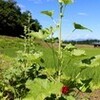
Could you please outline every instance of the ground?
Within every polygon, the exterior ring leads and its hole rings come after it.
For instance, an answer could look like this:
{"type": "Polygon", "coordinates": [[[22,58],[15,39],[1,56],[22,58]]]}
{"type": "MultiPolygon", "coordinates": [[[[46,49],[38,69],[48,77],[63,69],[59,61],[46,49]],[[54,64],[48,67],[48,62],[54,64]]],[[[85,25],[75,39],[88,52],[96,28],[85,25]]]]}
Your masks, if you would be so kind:
{"type": "Polygon", "coordinates": [[[77,100],[100,100],[100,89],[96,90],[90,93],[84,93],[80,92],[79,94],[80,98],[77,100]]]}

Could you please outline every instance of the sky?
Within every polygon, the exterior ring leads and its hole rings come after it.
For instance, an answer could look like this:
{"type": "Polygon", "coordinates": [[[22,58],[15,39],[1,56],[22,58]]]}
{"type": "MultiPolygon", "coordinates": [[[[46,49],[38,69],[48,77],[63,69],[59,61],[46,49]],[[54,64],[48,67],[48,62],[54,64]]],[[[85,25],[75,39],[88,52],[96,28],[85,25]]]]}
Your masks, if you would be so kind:
{"type": "MultiPolygon", "coordinates": [[[[62,39],[65,40],[72,40],[95,39],[99,39],[100,41],[100,0],[74,0],[74,3],[69,5],[67,5],[65,12],[64,19],[63,17],[62,32],[62,39]],[[90,32],[86,30],[77,30],[73,32],[71,31],[74,29],[73,24],[74,22],[78,23],[92,30],[94,32],[90,32]]],[[[32,13],[32,15],[33,19],[37,19],[43,27],[44,28],[48,27],[55,24],[53,22],[48,16],[46,16],[40,13],[41,11],[46,10],[53,10],[54,12],[54,16],[53,16],[56,22],[58,20],[59,8],[57,1],[58,0],[16,0],[17,3],[20,7],[22,12],[28,10],[32,13]]],[[[57,32],[53,35],[56,37],[58,37],[58,33],[57,32]]]]}

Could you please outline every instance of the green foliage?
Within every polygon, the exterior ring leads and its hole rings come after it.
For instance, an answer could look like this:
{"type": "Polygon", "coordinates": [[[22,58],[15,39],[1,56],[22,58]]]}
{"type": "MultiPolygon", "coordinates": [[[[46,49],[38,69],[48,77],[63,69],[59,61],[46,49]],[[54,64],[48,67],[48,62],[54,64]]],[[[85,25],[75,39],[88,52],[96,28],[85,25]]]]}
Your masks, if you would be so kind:
{"type": "Polygon", "coordinates": [[[75,49],[72,51],[72,55],[75,56],[80,56],[85,55],[85,51],[83,50],[77,49],[75,49]]]}
{"type": "Polygon", "coordinates": [[[73,33],[76,29],[85,30],[89,30],[91,32],[93,31],[79,24],[75,23],[74,22],[74,26],[75,30],[74,28],[73,33]]]}
{"type": "Polygon", "coordinates": [[[68,96],[67,95],[66,100],[74,100],[76,99],[72,96],[68,96]]]}
{"type": "Polygon", "coordinates": [[[65,5],[73,3],[73,0],[57,0],[61,3],[64,3],[65,5]]]}
{"type": "MultiPolygon", "coordinates": [[[[99,55],[99,48],[91,48],[93,49],[87,48],[82,48],[86,50],[86,54],[87,54],[83,60],[84,55],[83,57],[78,59],[75,57],[69,58],[71,57],[71,52],[76,49],[77,49],[76,47],[70,44],[68,45],[66,45],[66,47],[62,49],[64,49],[63,53],[65,57],[64,58],[64,62],[65,62],[63,66],[64,70],[62,70],[63,72],[63,76],[62,74],[61,79],[65,79],[68,81],[63,83],[67,85],[72,85],[70,86],[70,88],[74,87],[72,86],[77,87],[83,91],[87,90],[90,91],[88,88],[88,87],[93,90],[99,87],[100,87],[99,85],[100,81],[99,72],[100,69],[99,66],[93,67],[92,64],[92,60],[94,63],[97,62],[100,64],[99,56],[91,57],[90,58],[88,57],[94,55],[98,53],[99,55]],[[86,68],[81,74],[79,79],[74,81],[74,85],[73,85],[70,84],[73,83],[73,80],[77,75],[80,71],[78,70],[81,68],[86,68]],[[84,84],[79,80],[81,79],[82,81],[90,79],[91,77],[92,79],[93,80],[89,83],[87,84],[90,86],[84,87],[85,86],[86,86],[84,82],[84,84]],[[79,60],[80,62],[82,58],[82,65],[81,63],[79,67],[79,60]],[[69,62],[70,60],[71,58],[71,62],[69,62]],[[85,67],[89,66],[88,67],[88,68],[85,67]],[[88,72],[92,71],[91,72],[91,73],[88,72]],[[72,78],[71,79],[71,80],[68,79],[72,78]],[[69,54],[70,56],[68,56],[69,54]],[[87,62],[86,60],[87,58],[87,62]],[[95,76],[94,74],[95,72],[95,76]],[[72,82],[71,81],[72,79],[72,82]]],[[[57,74],[55,76],[54,64],[52,63],[54,63],[52,55],[52,50],[49,49],[51,48],[45,47],[39,46],[41,47],[38,47],[39,50],[44,52],[45,54],[43,56],[45,63],[44,61],[46,68],[47,69],[42,69],[43,72],[39,71],[39,65],[37,65],[36,69],[31,67],[27,68],[26,67],[28,77],[32,76],[31,77],[30,79],[35,79],[34,77],[44,78],[48,77],[49,80],[54,81],[52,78],[52,75],[54,79],[55,77],[57,74]],[[38,70],[40,74],[37,75],[37,70],[38,70]],[[49,59],[48,57],[49,54],[49,59]],[[46,70],[46,73],[45,71],[46,70]]],[[[23,66],[22,62],[15,64],[17,63],[15,63],[14,67],[6,71],[7,72],[11,71],[14,75],[15,73],[20,76],[23,76],[19,74],[18,73],[22,72],[19,69],[22,65],[23,66]],[[12,69],[14,69],[14,73],[13,71],[12,69]],[[21,63],[21,65],[19,64],[21,63]],[[19,68],[18,67],[19,65],[19,68]]],[[[20,45],[23,46],[22,43],[25,42],[19,39],[18,38],[13,40],[12,38],[10,39],[6,39],[7,37],[4,39],[4,37],[1,37],[2,41],[6,40],[5,46],[7,46],[6,43],[10,42],[11,41],[17,41],[18,44],[22,44],[20,45]]],[[[41,60],[42,55],[40,54],[40,59],[34,59],[34,61],[26,60],[30,62],[28,65],[30,66],[32,63],[33,61],[37,62],[41,60]]],[[[6,87],[6,90],[8,86],[10,91],[9,94],[12,91],[14,91],[12,87],[11,89],[7,84],[6,86],[2,84],[1,86],[2,88],[6,87]]],[[[26,94],[30,95],[29,89],[26,89],[27,91],[25,95],[24,92],[25,88],[21,90],[23,91],[23,97],[27,95],[26,94]]],[[[17,58],[22,59],[22,54],[24,52],[19,52],[18,57],[15,58],[18,60],[17,58]]],[[[29,49],[35,51],[33,48],[37,49],[37,44],[36,47],[31,45],[32,48],[29,49]]],[[[48,98],[53,98],[54,100],[54,96],[56,97],[55,95],[49,95],[48,98]]],[[[28,47],[27,52],[28,52],[30,42],[28,41],[26,42],[28,42],[27,49],[28,47]]],[[[18,82],[16,83],[21,83],[18,81],[22,79],[19,78],[17,78],[18,82]]],[[[5,65],[7,68],[7,62],[6,61],[5,65]]],[[[62,98],[66,99],[66,97],[59,97],[62,98]]],[[[36,53],[40,53],[38,51],[36,50],[36,53]]],[[[31,42],[34,44],[33,39],[31,42]]],[[[24,57],[25,60],[28,57],[24,57]]],[[[7,74],[7,75],[8,77],[10,74],[7,74]]],[[[11,73],[11,75],[12,76],[14,77],[16,77],[12,75],[11,73]]],[[[69,96],[67,95],[68,99],[70,95],[69,96]]],[[[23,48],[22,51],[24,51],[23,48]]],[[[7,58],[6,56],[5,59],[7,58]]],[[[9,57],[8,59],[10,60],[9,57]]],[[[21,92],[20,93],[22,96],[21,92]]],[[[27,39],[29,40],[31,39],[27,39]]],[[[11,48],[10,46],[9,48],[11,48]]],[[[0,83],[2,83],[1,81],[0,83]]],[[[12,62],[12,59],[11,60],[12,62]]],[[[41,70],[41,67],[40,68],[41,70]]],[[[1,93],[2,95],[2,92],[1,93]]]]}
{"type": "MultiPolygon", "coordinates": [[[[3,88],[4,88],[3,91],[1,87],[1,93],[3,94],[2,98],[10,99],[12,96],[13,100],[15,98],[21,98],[21,100],[24,96],[25,98],[25,96],[29,90],[28,87],[27,89],[25,84],[28,79],[34,80],[34,78],[38,77],[42,77],[41,70],[42,72],[43,67],[39,65],[39,62],[41,62],[41,58],[42,54],[43,53],[35,51],[33,47],[36,46],[32,43],[30,44],[31,41],[28,41],[31,39],[27,38],[27,43],[25,42],[24,50],[23,51],[19,51],[15,61],[14,67],[11,67],[5,71],[4,72],[2,78],[3,81],[2,81],[4,85],[3,88]],[[29,48],[29,46],[31,47],[33,48],[29,48]]],[[[25,40],[26,42],[26,39],[25,40]]]]}
{"type": "Polygon", "coordinates": [[[51,34],[53,33],[49,30],[51,29],[45,28],[47,29],[42,29],[38,31],[40,32],[31,32],[29,35],[35,38],[41,39],[45,39],[46,38],[51,34]]]}
{"type": "MultiPolygon", "coordinates": [[[[97,76],[96,70],[93,69],[95,68],[99,68],[100,64],[100,57],[99,55],[94,57],[89,58],[85,58],[85,59],[73,62],[74,59],[81,56],[85,55],[85,51],[83,50],[78,49],[74,46],[70,44],[69,44],[62,48],[61,46],[62,44],[61,37],[62,33],[62,20],[64,13],[63,8],[64,10],[65,5],[66,5],[72,2],[71,0],[59,0],[60,11],[59,16],[59,25],[54,26],[57,28],[52,27],[40,30],[37,32],[33,32],[30,28],[32,24],[31,22],[30,24],[31,18],[30,13],[28,16],[28,20],[27,25],[26,25],[24,30],[25,32],[25,36],[23,36],[24,40],[24,45],[23,43],[24,49],[20,51],[19,50],[15,61],[15,65],[6,70],[3,74],[2,78],[2,82],[0,82],[0,99],[16,100],[17,99],[26,100],[30,99],[35,100],[77,100],[78,93],[76,93],[76,90],[85,92],[87,91],[91,91],[93,84],[93,78],[97,76]],[[59,29],[59,42],[57,48],[58,49],[54,48],[53,40],[52,40],[51,43],[50,47],[53,54],[53,58],[55,65],[53,68],[44,67],[40,66],[45,63],[45,60],[43,60],[41,51],[37,50],[36,51],[36,46],[34,40],[37,39],[43,40],[46,39],[50,34],[52,39],[53,39],[53,33],[54,31],[55,33],[55,29],[59,29]],[[86,71],[88,72],[91,68],[93,72],[92,74],[92,72],[88,74],[87,75],[86,71]],[[72,67],[73,72],[72,74],[71,69],[72,67]],[[65,59],[66,57],[67,55],[67,59],[65,59]],[[66,61],[66,65],[64,64],[66,61]],[[74,69],[77,68],[77,70],[74,69]]],[[[54,21],[52,17],[53,13],[54,12],[48,11],[43,11],[42,13],[48,15],[46,16],[50,16],[53,21],[54,21]]],[[[87,29],[79,24],[75,24],[75,29],[87,29]]]]}
{"type": "Polygon", "coordinates": [[[90,58],[84,59],[82,61],[83,66],[92,67],[90,68],[95,67],[99,67],[100,65],[100,55],[96,55],[98,56],[94,56],[90,58]]]}
{"type": "Polygon", "coordinates": [[[64,50],[72,51],[73,50],[76,48],[75,46],[71,44],[67,44],[64,48],[64,50]]]}
{"type": "MultiPolygon", "coordinates": [[[[16,36],[20,37],[20,35],[24,35],[24,25],[27,25],[28,21],[28,16],[30,15],[27,15],[31,12],[27,11],[22,13],[19,6],[17,4],[14,0],[1,0],[0,3],[0,33],[1,35],[16,36]]],[[[30,23],[32,24],[30,28],[31,30],[38,31],[42,27],[38,21],[39,20],[34,19],[33,20],[31,15],[31,19],[30,23]]]]}
{"type": "Polygon", "coordinates": [[[34,81],[28,80],[26,83],[27,88],[31,90],[30,91],[27,95],[25,99],[22,100],[32,99],[35,100],[41,100],[39,99],[43,100],[48,97],[52,94],[56,94],[56,96],[60,96],[61,95],[61,91],[60,90],[62,86],[62,83],[58,82],[51,82],[47,79],[42,79],[36,78],[34,81]]]}
{"type": "Polygon", "coordinates": [[[54,12],[52,11],[41,11],[41,13],[46,15],[50,17],[52,17],[54,12]]]}
{"type": "Polygon", "coordinates": [[[86,76],[89,77],[91,76],[91,78],[93,78],[93,83],[97,83],[98,85],[99,81],[96,81],[96,80],[99,80],[99,77],[96,78],[96,76],[98,74],[97,70],[99,70],[99,66],[100,66],[100,55],[94,56],[90,58],[84,59],[82,60],[82,63],[79,65],[84,68],[84,67],[89,67],[85,71],[84,70],[82,74],[83,76],[82,77],[86,78],[86,76]],[[91,70],[91,73],[88,73],[89,70],[91,70]],[[87,76],[87,74],[90,74],[87,76]],[[85,72],[85,75],[84,75],[85,72]],[[86,76],[85,76],[86,75],[86,76]],[[96,79],[95,79],[96,78],[96,79]]]}
{"type": "MultiPolygon", "coordinates": [[[[36,32],[40,30],[39,29],[43,28],[42,27],[38,21],[37,19],[32,19],[32,16],[30,11],[26,11],[22,13],[21,20],[23,26],[29,26],[26,28],[30,28],[28,29],[36,32]]],[[[30,33],[28,31],[25,33],[30,33]]],[[[25,27],[24,28],[25,30],[25,27]]]]}
{"type": "Polygon", "coordinates": [[[21,15],[20,8],[17,6],[15,1],[10,1],[12,0],[7,1],[1,0],[0,3],[0,17],[1,15],[0,19],[0,23],[1,25],[0,30],[0,34],[5,35],[16,36],[20,36],[18,35],[23,33],[23,28],[20,21],[21,16],[20,18],[21,15]]]}
{"type": "MultiPolygon", "coordinates": [[[[13,93],[13,98],[21,98],[25,97],[27,93],[29,90],[26,86],[26,84],[24,83],[26,83],[28,79],[34,80],[34,78],[42,76],[41,75],[41,73],[42,67],[35,64],[34,63],[31,67],[23,68],[21,67],[23,66],[12,67],[7,70],[4,74],[3,79],[4,77],[4,87],[3,85],[4,89],[3,91],[2,89],[3,95],[6,91],[9,92],[13,93]]],[[[5,97],[5,96],[9,98],[7,93],[4,97],[5,97]]]]}

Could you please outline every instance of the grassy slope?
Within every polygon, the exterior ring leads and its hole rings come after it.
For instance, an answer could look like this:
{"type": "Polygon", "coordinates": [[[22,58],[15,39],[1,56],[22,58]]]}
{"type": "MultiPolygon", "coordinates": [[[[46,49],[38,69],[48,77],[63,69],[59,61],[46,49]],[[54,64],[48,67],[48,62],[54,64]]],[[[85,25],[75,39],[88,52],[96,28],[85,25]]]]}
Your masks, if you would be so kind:
{"type": "MultiPolygon", "coordinates": [[[[5,36],[0,36],[0,54],[4,54],[11,57],[15,57],[16,55],[16,51],[22,49],[23,47],[23,40],[18,38],[9,37],[5,36]]],[[[80,48],[86,51],[87,57],[88,57],[100,54],[100,48],[96,48],[90,47],[89,48],[85,46],[86,47],[81,48],[83,47],[80,48]]],[[[43,48],[41,47],[39,47],[40,50],[44,52],[45,52],[45,56],[47,56],[47,58],[49,54],[49,58],[51,55],[52,57],[51,52],[52,54],[52,50],[51,50],[47,47],[46,46],[44,50],[44,46],[43,48]]]]}
{"type": "MultiPolygon", "coordinates": [[[[2,62],[2,65],[0,67],[7,66],[9,62],[10,64],[11,60],[10,58],[9,60],[9,57],[13,58],[14,57],[16,57],[16,51],[22,49],[23,47],[23,40],[18,38],[14,38],[10,37],[0,36],[0,55],[2,55],[0,59],[8,63],[3,64],[2,62]],[[6,57],[7,55],[8,57],[6,57]]],[[[71,64],[67,64],[67,62],[69,58],[66,55],[65,58],[65,62],[63,66],[66,68],[64,70],[67,76],[68,75],[74,77],[75,77],[77,73],[79,70],[78,66],[76,65],[79,63],[80,59],[83,59],[84,57],[79,58],[75,58],[69,63],[71,64]]],[[[51,49],[46,46],[42,47],[40,45],[37,49],[43,52],[44,53],[43,57],[45,62],[45,66],[48,67],[52,67],[53,69],[56,65],[56,63],[54,63],[54,59],[53,54],[51,49]]],[[[85,50],[87,55],[86,54],[85,58],[93,56],[100,54],[100,48],[96,48],[90,47],[84,46],[86,47],[81,47],[81,49],[85,50]]],[[[93,77],[95,82],[96,82],[100,83],[100,78],[99,76],[100,68],[93,68],[95,69],[91,69],[92,73],[90,73],[90,69],[86,70],[86,73],[82,73],[87,75],[85,76],[87,77],[91,76],[94,72],[95,70],[95,77],[93,77]]]]}
{"type": "MultiPolygon", "coordinates": [[[[11,57],[12,59],[12,57],[16,57],[16,51],[17,51],[23,48],[23,40],[18,38],[9,37],[5,36],[0,36],[0,54],[11,57]]],[[[49,67],[54,67],[57,65],[53,62],[57,59],[54,59],[54,57],[52,51],[45,42],[44,47],[38,46],[40,47],[36,48],[44,53],[43,57],[45,61],[45,65],[49,67]]],[[[100,48],[98,48],[88,47],[86,46],[84,47],[85,46],[81,47],[81,49],[85,50],[87,55],[86,54],[85,58],[88,57],[94,56],[100,54],[100,48]]],[[[75,57],[74,61],[77,62],[77,60],[75,57]]],[[[65,59],[68,59],[68,57],[65,57],[65,59]]],[[[80,59],[79,57],[78,59],[80,59]]],[[[66,65],[66,62],[65,63],[66,65]]]]}
{"type": "Polygon", "coordinates": [[[22,40],[18,38],[9,37],[5,36],[0,36],[0,54],[2,54],[6,55],[10,57],[15,57],[16,55],[16,51],[17,51],[23,48],[22,43],[23,40],[22,40]]]}

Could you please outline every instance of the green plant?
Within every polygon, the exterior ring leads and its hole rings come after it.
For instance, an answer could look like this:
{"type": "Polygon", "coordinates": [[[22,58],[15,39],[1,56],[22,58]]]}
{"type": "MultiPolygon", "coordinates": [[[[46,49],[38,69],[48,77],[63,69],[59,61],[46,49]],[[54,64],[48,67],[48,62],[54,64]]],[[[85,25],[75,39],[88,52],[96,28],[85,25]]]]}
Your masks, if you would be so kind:
{"type": "MultiPolygon", "coordinates": [[[[72,78],[72,77],[69,79],[65,80],[66,78],[66,76],[65,76],[63,71],[65,70],[66,66],[64,67],[63,65],[65,60],[64,57],[64,53],[62,52],[66,52],[66,53],[69,57],[67,62],[67,66],[69,66],[72,59],[72,58],[77,57],[84,55],[85,55],[85,51],[84,50],[80,50],[76,48],[72,45],[70,44],[66,46],[63,49],[62,46],[62,20],[64,16],[65,7],[69,4],[73,3],[73,1],[71,0],[58,0],[59,6],[59,22],[56,22],[53,18],[53,16],[54,12],[52,11],[48,11],[48,10],[40,12],[50,17],[53,21],[55,25],[55,27],[49,26],[51,27],[44,29],[38,31],[40,32],[31,32],[29,35],[35,38],[42,39],[46,39],[50,34],[51,36],[51,48],[54,56],[54,60],[55,60],[55,56],[56,56],[57,62],[55,67],[56,68],[51,70],[55,70],[50,72],[50,69],[46,69],[45,74],[46,72],[47,78],[50,78],[50,80],[56,82],[60,82],[64,84],[68,83],[67,84],[68,86],[72,88],[78,88],[78,89],[82,87],[86,87],[87,82],[90,83],[90,81],[88,81],[84,82],[80,80],[81,84],[78,84],[78,80],[81,73],[85,68],[80,68],[80,71],[77,73],[75,78],[72,78]],[[53,47],[54,40],[53,39],[53,34],[56,30],[59,30],[58,38],[59,36],[58,50],[54,50],[56,49],[53,47]]],[[[72,31],[75,31],[75,29],[85,29],[91,31],[91,30],[79,24],[75,23],[74,24],[74,28],[76,28],[72,31]]],[[[69,94],[69,96],[65,97],[64,95],[63,97],[68,99],[69,98],[75,98],[73,96],[69,94]]],[[[60,93],[59,98],[60,100],[60,95],[62,99],[62,93],[60,93]]],[[[58,99],[57,94],[55,94],[55,98],[58,99]]],[[[52,98],[52,97],[53,96],[49,97],[52,98]]]]}
{"type": "MultiPolygon", "coordinates": [[[[10,100],[15,100],[16,98],[20,99],[24,98],[29,90],[26,86],[26,83],[29,79],[34,80],[34,79],[39,77],[40,78],[44,78],[47,76],[41,73],[44,68],[41,66],[39,62],[43,63],[42,54],[40,51],[36,51],[35,48],[35,43],[33,41],[34,39],[26,34],[26,33],[30,31],[30,26],[28,26],[30,25],[26,26],[25,35],[23,38],[24,38],[24,42],[23,46],[24,46],[23,50],[21,50],[17,52],[17,56],[15,60],[14,58],[14,63],[12,67],[8,68],[6,69],[8,70],[4,70],[2,78],[2,82],[0,82],[0,98],[10,100]]],[[[30,17],[29,15],[29,20],[27,21],[30,21],[30,17]]]]}
{"type": "MultiPolygon", "coordinates": [[[[92,77],[82,79],[81,74],[85,72],[83,71],[91,67],[98,66],[100,66],[98,62],[100,58],[99,56],[94,57],[86,59],[84,59],[78,63],[72,63],[74,58],[86,55],[85,51],[83,50],[78,49],[74,46],[72,44],[68,44],[64,47],[62,49],[62,20],[64,16],[64,12],[67,5],[72,3],[72,0],[58,0],[59,6],[59,22],[55,22],[53,18],[53,11],[44,11],[40,12],[48,16],[52,19],[55,24],[55,27],[49,26],[51,27],[39,30],[39,32],[35,32],[30,30],[31,25],[25,26],[25,36],[23,37],[25,41],[24,42],[24,50],[22,51],[18,51],[18,54],[16,58],[17,62],[15,63],[14,67],[12,67],[4,73],[4,82],[0,84],[0,97],[2,98],[11,99],[12,97],[12,100],[16,99],[29,100],[77,100],[79,95],[78,96],[79,91],[90,91],[92,77]],[[55,58],[57,62],[54,67],[55,68],[42,67],[42,66],[45,62],[42,57],[43,53],[38,50],[38,52],[35,47],[36,47],[35,39],[46,40],[48,36],[50,36],[51,34],[51,45],[49,45],[53,53],[53,57],[55,61],[55,58]],[[77,66],[80,68],[79,69],[75,74],[76,77],[70,76],[69,78],[66,74],[65,70],[68,70],[69,65],[70,66],[77,66]],[[57,50],[55,49],[54,44],[53,33],[57,30],[59,30],[59,41],[58,45],[57,50]],[[67,55],[67,59],[65,59],[65,54],[67,55]],[[66,67],[64,64],[66,60],[66,67]]],[[[85,29],[91,31],[91,30],[79,24],[75,23],[74,24],[74,28],[76,29],[85,29]]],[[[28,22],[30,23],[30,14],[28,22]]]]}

